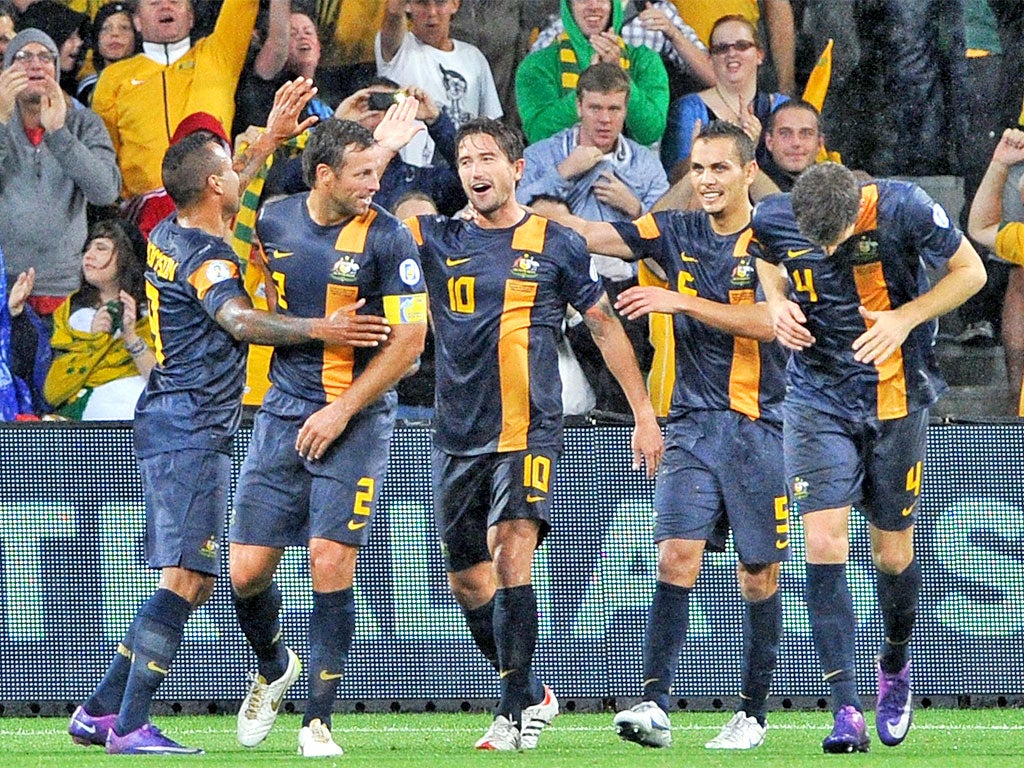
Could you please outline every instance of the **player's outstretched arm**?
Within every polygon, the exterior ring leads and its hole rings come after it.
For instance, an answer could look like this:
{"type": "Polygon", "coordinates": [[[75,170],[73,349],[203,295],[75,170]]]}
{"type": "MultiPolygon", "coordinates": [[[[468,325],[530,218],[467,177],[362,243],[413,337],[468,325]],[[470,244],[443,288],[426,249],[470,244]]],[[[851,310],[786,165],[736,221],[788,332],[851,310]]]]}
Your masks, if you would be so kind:
{"type": "Polygon", "coordinates": [[[541,200],[531,206],[529,210],[574,230],[585,239],[590,252],[631,260],[635,258],[633,252],[610,223],[586,220],[570,213],[560,205],[543,205],[541,200]]]}
{"type": "Polygon", "coordinates": [[[369,404],[375,401],[396,384],[416,362],[423,350],[427,326],[426,322],[395,325],[389,342],[378,352],[345,392],[333,401],[309,416],[297,435],[295,450],[304,458],[318,460],[335,440],[343,433],[352,417],[369,404]]]}
{"type": "Polygon", "coordinates": [[[783,272],[782,267],[757,258],[756,267],[759,282],[765,293],[767,306],[777,340],[786,348],[799,352],[815,344],[815,339],[806,327],[806,319],[799,305],[789,299],[787,293],[787,279],[783,272]]]}
{"type": "Polygon", "coordinates": [[[362,299],[339,309],[326,318],[302,318],[285,316],[253,308],[248,298],[239,297],[225,302],[217,312],[216,321],[237,340],[269,346],[284,346],[303,343],[313,340],[321,341],[330,346],[346,346],[375,347],[388,339],[391,328],[385,319],[377,316],[354,314],[366,302],[362,299]]]}
{"type": "Polygon", "coordinates": [[[601,299],[584,313],[584,320],[608,368],[622,389],[630,405],[635,423],[631,444],[633,452],[633,468],[639,470],[642,462],[646,464],[647,477],[654,477],[664,451],[662,434],[631,345],[606,296],[602,295],[601,299]]]}
{"type": "Polygon", "coordinates": [[[615,308],[628,319],[633,320],[652,313],[686,314],[708,325],[735,336],[769,342],[776,338],[766,303],[736,304],[727,304],[681,293],[656,286],[634,286],[621,293],[616,301],[615,308]]]}
{"type": "Polygon", "coordinates": [[[950,311],[961,305],[984,286],[987,276],[983,263],[968,239],[962,237],[960,245],[948,262],[946,274],[927,292],[894,310],[882,311],[871,311],[862,306],[859,310],[869,328],[854,341],[855,359],[860,362],[878,364],[889,358],[902,344],[913,328],[950,311]]]}

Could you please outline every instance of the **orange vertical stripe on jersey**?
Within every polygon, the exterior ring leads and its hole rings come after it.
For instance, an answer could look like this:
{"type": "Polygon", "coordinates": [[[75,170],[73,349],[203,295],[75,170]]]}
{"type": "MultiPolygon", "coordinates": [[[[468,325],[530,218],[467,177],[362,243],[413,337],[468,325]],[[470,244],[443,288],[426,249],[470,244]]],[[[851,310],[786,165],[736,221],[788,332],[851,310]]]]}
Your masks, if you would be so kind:
{"type": "Polygon", "coordinates": [[[370,227],[377,215],[376,210],[370,209],[366,214],[354,218],[340,230],[335,245],[335,250],[353,253],[364,253],[366,241],[370,227]]]}
{"type": "MultiPolygon", "coordinates": [[[[660,417],[667,416],[670,409],[672,393],[675,382],[675,341],[672,315],[663,313],[650,313],[648,317],[649,327],[648,338],[654,350],[651,368],[647,381],[649,396],[656,413],[660,417]]],[[[668,289],[670,285],[658,277],[644,262],[640,260],[638,272],[638,284],[643,285],[652,285],[668,289]]]]}
{"type": "Polygon", "coordinates": [[[857,234],[877,229],[877,210],[879,194],[877,184],[869,184],[861,188],[861,202],[857,220],[855,224],[855,234],[857,234]]]}
{"type": "Polygon", "coordinates": [[[521,250],[536,253],[542,252],[544,248],[546,228],[548,223],[547,219],[537,216],[531,215],[518,226],[513,234],[511,245],[512,250],[521,250]]]}
{"type": "Polygon", "coordinates": [[[403,221],[409,228],[414,238],[415,243],[419,246],[423,246],[424,240],[419,221],[417,217],[410,217],[403,221]]]}
{"type": "MultiPolygon", "coordinates": [[[[760,418],[761,414],[759,402],[761,366],[759,344],[755,339],[733,337],[733,357],[730,371],[729,386],[730,408],[752,418],[760,418]]],[[[751,289],[729,291],[730,305],[755,304],[755,292],[751,289]]]]}
{"type": "Polygon", "coordinates": [[[503,309],[499,328],[498,359],[502,413],[502,426],[497,449],[500,453],[527,449],[527,437],[530,425],[530,397],[529,340],[532,312],[539,285],[535,282],[509,279],[506,283],[503,309]]]}
{"type": "MultiPolygon", "coordinates": [[[[353,380],[354,362],[354,348],[349,346],[324,347],[321,379],[323,387],[329,402],[336,398],[350,386],[353,380]]],[[[358,300],[358,287],[328,284],[327,289],[325,313],[329,315],[341,307],[358,300]]]]}
{"type": "MultiPolygon", "coordinates": [[[[878,378],[877,391],[877,417],[882,420],[904,417],[908,414],[906,381],[902,351],[899,347],[887,360],[880,364],[876,364],[878,378]]],[[[854,266],[854,279],[861,303],[866,309],[874,311],[887,311],[892,309],[891,303],[881,263],[873,262],[854,266]]]]}

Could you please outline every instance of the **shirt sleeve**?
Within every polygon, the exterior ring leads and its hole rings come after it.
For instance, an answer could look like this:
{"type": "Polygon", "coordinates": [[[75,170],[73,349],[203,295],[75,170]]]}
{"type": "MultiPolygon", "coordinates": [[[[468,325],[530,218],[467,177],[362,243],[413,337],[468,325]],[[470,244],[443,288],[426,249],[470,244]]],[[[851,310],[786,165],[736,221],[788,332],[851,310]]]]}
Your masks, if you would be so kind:
{"type": "Polygon", "coordinates": [[[918,253],[929,267],[941,267],[959,248],[963,235],[951,220],[947,212],[922,189],[916,186],[909,186],[907,195],[900,207],[899,217],[905,233],[916,243],[918,253]]]}
{"type": "Polygon", "coordinates": [[[1024,265],[1024,222],[1010,222],[1003,225],[996,236],[995,252],[998,257],[1015,264],[1024,265]]]}

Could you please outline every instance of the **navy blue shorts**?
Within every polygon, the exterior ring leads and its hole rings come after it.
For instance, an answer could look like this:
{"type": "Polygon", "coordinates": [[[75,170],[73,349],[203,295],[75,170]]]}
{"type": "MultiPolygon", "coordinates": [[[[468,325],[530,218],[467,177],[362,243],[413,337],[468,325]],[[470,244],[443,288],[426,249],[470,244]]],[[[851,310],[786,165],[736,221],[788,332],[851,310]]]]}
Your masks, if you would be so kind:
{"type": "Polygon", "coordinates": [[[360,548],[368,542],[386,472],[395,411],[393,404],[386,408],[372,407],[355,415],[342,434],[317,461],[302,459],[295,449],[296,435],[306,419],[316,408],[307,406],[288,416],[278,415],[262,409],[256,414],[251,442],[240,474],[229,535],[231,542],[279,548],[290,546],[307,546],[310,538],[321,538],[360,548]]]}
{"type": "Polygon", "coordinates": [[[146,558],[151,568],[179,567],[213,576],[220,574],[219,550],[228,506],[231,475],[231,458],[227,453],[190,449],[157,454],[138,461],[146,500],[146,558]]]}
{"type": "Polygon", "coordinates": [[[494,453],[477,456],[454,456],[434,448],[432,455],[435,523],[447,572],[457,572],[491,559],[487,543],[487,530],[501,520],[530,519],[539,521],[539,545],[550,529],[551,493],[554,471],[559,455],[558,450],[542,448],[516,452],[494,453]]]}
{"type": "Polygon", "coordinates": [[[784,405],[784,438],[786,467],[792,512],[799,515],[821,510],[856,505],[870,523],[882,531],[898,531],[908,529],[916,521],[929,410],[923,409],[898,419],[855,422],[799,404],[786,401],[784,405]]]}
{"type": "Polygon", "coordinates": [[[671,539],[705,541],[708,550],[723,551],[730,527],[740,562],[750,565],[780,562],[789,558],[789,521],[786,503],[781,431],[777,426],[731,411],[693,411],[667,425],[666,448],[656,479],[654,537],[656,542],[671,539]]]}

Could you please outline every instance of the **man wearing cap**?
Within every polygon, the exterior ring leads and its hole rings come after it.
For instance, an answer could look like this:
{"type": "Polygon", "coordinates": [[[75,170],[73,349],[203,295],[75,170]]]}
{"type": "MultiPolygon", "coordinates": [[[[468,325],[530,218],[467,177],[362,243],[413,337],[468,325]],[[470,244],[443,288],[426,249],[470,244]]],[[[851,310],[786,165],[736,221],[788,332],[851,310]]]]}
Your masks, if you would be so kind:
{"type": "Polygon", "coordinates": [[[101,120],[89,109],[69,109],[69,101],[57,81],[58,50],[53,40],[39,29],[31,28],[21,31],[7,47],[0,76],[0,244],[6,257],[8,274],[13,277],[34,267],[35,281],[31,303],[40,314],[49,314],[64,298],[79,287],[81,249],[87,235],[86,204],[103,206],[115,202],[121,182],[113,147],[101,120]]]}
{"type": "Polygon", "coordinates": [[[107,125],[123,176],[122,195],[127,198],[161,187],[160,164],[176,127],[185,116],[198,111],[209,112],[225,126],[231,126],[234,110],[234,95],[254,25],[258,6],[257,0],[225,0],[212,33],[193,45],[190,36],[195,19],[190,0],[139,0],[133,21],[143,40],[143,52],[113,64],[102,71],[94,92],[93,107],[107,125]]]}

